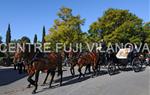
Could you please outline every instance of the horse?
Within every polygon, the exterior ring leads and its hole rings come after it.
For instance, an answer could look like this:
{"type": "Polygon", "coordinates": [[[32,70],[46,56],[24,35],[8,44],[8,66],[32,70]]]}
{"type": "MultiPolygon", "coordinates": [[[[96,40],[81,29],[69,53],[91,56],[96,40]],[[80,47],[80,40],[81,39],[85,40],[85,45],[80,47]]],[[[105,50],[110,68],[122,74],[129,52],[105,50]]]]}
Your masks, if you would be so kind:
{"type": "MultiPolygon", "coordinates": [[[[97,69],[98,61],[99,57],[96,52],[92,51],[93,52],[87,52],[87,53],[80,56],[77,62],[78,70],[79,74],[79,78],[81,78],[82,75],[84,78],[84,75],[81,71],[82,67],[85,66],[92,66],[93,71],[92,78],[95,74],[96,75],[97,70],[96,72],[97,69]]],[[[86,67],[86,69],[87,69],[87,68],[86,67]]]]}
{"type": "MultiPolygon", "coordinates": [[[[26,45],[25,48],[26,46],[25,50],[23,51],[20,50],[16,52],[15,53],[13,61],[14,65],[14,69],[16,69],[16,66],[18,67],[17,70],[18,68],[19,72],[22,72],[22,65],[24,67],[24,71],[25,69],[29,75],[29,73],[31,65],[29,64],[31,64],[33,60],[40,58],[42,55],[41,56],[42,52],[41,54],[37,49],[36,51],[38,52],[34,52],[33,44],[32,46],[31,44],[31,49],[29,53],[28,49],[29,50],[26,45]],[[15,64],[17,63],[22,63],[20,64],[15,64]]],[[[49,73],[50,75],[51,70],[47,70],[47,74],[44,80],[43,85],[46,84],[46,80],[47,80],[49,73]]],[[[27,88],[30,88],[31,86],[31,84],[28,84],[27,88]]],[[[33,73],[32,78],[34,75],[33,73]]]]}
{"type": "MultiPolygon", "coordinates": [[[[49,84],[49,87],[50,89],[55,75],[56,69],[58,69],[58,77],[59,75],[61,76],[60,81],[60,87],[62,84],[62,78],[63,74],[62,69],[62,57],[60,53],[50,52],[52,53],[47,54],[47,61],[43,58],[39,58],[32,61],[32,64],[29,65],[28,70],[27,70],[29,75],[28,80],[29,83],[33,85],[34,85],[35,88],[34,89],[32,93],[35,94],[38,86],[38,82],[39,72],[45,70],[49,70],[49,71],[51,74],[52,75],[51,80],[49,84]],[[35,80],[32,79],[32,78],[35,73],[35,80]]],[[[48,77],[47,75],[46,77],[48,77]]]]}
{"type": "Polygon", "coordinates": [[[19,52],[15,52],[13,60],[14,66],[14,70],[16,70],[16,68],[19,72],[20,75],[22,72],[22,68],[25,72],[26,71],[25,66],[25,65],[22,60],[23,57],[20,51],[19,52]]]}
{"type": "Polygon", "coordinates": [[[69,52],[68,53],[68,61],[67,61],[70,66],[70,72],[73,77],[75,75],[75,71],[74,68],[77,64],[78,57],[81,55],[76,52],[71,51],[69,52]]]}

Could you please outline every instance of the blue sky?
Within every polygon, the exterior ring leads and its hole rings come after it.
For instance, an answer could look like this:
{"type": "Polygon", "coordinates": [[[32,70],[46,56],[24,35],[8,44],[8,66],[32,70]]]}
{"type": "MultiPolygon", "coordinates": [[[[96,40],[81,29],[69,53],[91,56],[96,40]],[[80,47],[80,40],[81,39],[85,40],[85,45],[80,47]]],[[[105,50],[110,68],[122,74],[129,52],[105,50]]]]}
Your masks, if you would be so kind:
{"type": "Polygon", "coordinates": [[[41,40],[42,32],[42,28],[44,24],[46,28],[46,32],[48,33],[48,29],[53,25],[53,21],[57,18],[57,13],[62,6],[68,7],[73,9],[73,14],[75,15],[80,14],[82,18],[86,18],[85,24],[82,28],[82,30],[86,32],[89,28],[89,25],[93,22],[97,20],[97,18],[102,16],[104,11],[109,8],[113,8],[126,9],[135,14],[144,20],[144,22],[150,21],[150,0],[0,0],[0,36],[1,34],[4,42],[7,28],[9,23],[11,24],[12,35],[12,39],[18,39],[22,37],[23,36],[28,36],[32,41],[34,37],[34,33],[38,35],[38,40],[41,40]]]}

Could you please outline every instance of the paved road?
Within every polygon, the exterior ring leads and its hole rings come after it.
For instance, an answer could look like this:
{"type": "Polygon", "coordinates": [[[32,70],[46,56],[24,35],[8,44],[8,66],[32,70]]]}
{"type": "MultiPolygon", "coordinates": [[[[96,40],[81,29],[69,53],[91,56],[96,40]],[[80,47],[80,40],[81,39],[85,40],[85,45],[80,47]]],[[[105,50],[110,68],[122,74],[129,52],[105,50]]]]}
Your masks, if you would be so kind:
{"type": "MultiPolygon", "coordinates": [[[[109,74],[102,73],[98,76],[94,78],[91,78],[90,75],[87,75],[86,77],[79,80],[78,81],[78,77],[72,78],[71,76],[70,78],[70,73],[67,71],[64,72],[63,86],[59,87],[57,81],[53,84],[54,87],[50,89],[49,87],[48,89],[48,84],[44,86],[41,86],[43,79],[44,76],[45,78],[45,74],[42,74],[40,75],[38,93],[35,95],[150,95],[150,69],[148,66],[144,71],[136,73],[135,73],[132,71],[124,71],[112,76],[107,75],[109,74]]],[[[26,87],[28,83],[26,80],[28,78],[25,76],[23,77],[19,77],[21,78],[8,83],[9,84],[1,85],[0,88],[0,95],[32,95],[31,93],[33,89],[33,88],[28,89],[26,87]]],[[[7,70],[7,75],[3,74],[0,73],[0,82],[2,82],[2,78],[4,75],[13,77],[11,76],[17,77],[14,75],[9,75],[7,70]]],[[[4,80],[11,80],[11,78],[8,79],[6,76],[7,79],[4,80]]],[[[54,79],[56,80],[59,78],[57,77],[54,79]]],[[[4,70],[3,73],[5,73],[4,70]]]]}

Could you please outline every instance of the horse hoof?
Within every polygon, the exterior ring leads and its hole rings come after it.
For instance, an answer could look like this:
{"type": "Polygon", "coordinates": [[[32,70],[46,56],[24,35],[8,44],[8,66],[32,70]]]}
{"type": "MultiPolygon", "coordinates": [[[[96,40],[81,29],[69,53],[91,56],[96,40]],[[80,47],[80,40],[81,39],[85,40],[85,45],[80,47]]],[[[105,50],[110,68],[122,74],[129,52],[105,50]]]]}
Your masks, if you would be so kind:
{"type": "Polygon", "coordinates": [[[32,88],[29,86],[27,86],[27,88],[32,88]]]}
{"type": "Polygon", "coordinates": [[[94,75],[92,75],[91,78],[94,78],[94,75]]]}
{"type": "Polygon", "coordinates": [[[46,86],[48,84],[44,83],[40,86],[46,86]]]}
{"type": "Polygon", "coordinates": [[[62,82],[61,84],[58,85],[61,86],[62,86],[62,82]]]}
{"type": "Polygon", "coordinates": [[[36,94],[36,91],[33,91],[32,94],[36,94]]]}
{"type": "Polygon", "coordinates": [[[49,86],[49,88],[52,88],[52,86],[49,86]]]}

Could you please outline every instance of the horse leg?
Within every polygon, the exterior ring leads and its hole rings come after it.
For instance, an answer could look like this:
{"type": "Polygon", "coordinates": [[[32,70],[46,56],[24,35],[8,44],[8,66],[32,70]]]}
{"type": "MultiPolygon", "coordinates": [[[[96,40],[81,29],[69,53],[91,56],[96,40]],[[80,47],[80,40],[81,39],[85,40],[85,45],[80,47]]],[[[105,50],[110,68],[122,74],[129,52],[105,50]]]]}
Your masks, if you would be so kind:
{"type": "Polygon", "coordinates": [[[17,63],[15,67],[16,67],[16,70],[19,70],[19,64],[17,63]]]}
{"type": "Polygon", "coordinates": [[[21,68],[21,64],[19,62],[18,65],[18,73],[21,74],[22,72],[21,68]]]}
{"type": "Polygon", "coordinates": [[[79,74],[79,79],[80,79],[82,75],[84,78],[84,75],[81,70],[83,66],[82,64],[81,67],[80,65],[78,70],[79,74]]]}
{"type": "Polygon", "coordinates": [[[46,82],[50,72],[52,71],[50,69],[49,71],[48,69],[47,74],[43,83],[44,84],[46,84],[46,82]]]}
{"type": "Polygon", "coordinates": [[[88,69],[88,64],[85,69],[84,75],[85,73],[86,75],[86,73],[88,69]]]}
{"type": "Polygon", "coordinates": [[[55,75],[55,70],[52,71],[51,72],[51,77],[52,75],[51,80],[49,86],[50,89],[55,75]]]}
{"type": "Polygon", "coordinates": [[[75,73],[74,69],[74,65],[72,65],[70,69],[70,71],[73,77],[74,77],[75,73]]]}
{"type": "Polygon", "coordinates": [[[93,78],[96,74],[96,70],[94,64],[92,66],[93,72],[92,76],[93,78]]]}
{"type": "Polygon", "coordinates": [[[84,74],[86,74],[87,70],[89,71],[89,75],[91,73],[90,66],[92,65],[89,64],[87,65],[86,66],[84,74]]]}
{"type": "Polygon", "coordinates": [[[20,73],[22,73],[23,69],[23,63],[21,61],[20,66],[20,73]]]}
{"type": "Polygon", "coordinates": [[[73,70],[73,76],[75,76],[75,71],[74,66],[72,70],[73,70]]]}
{"type": "Polygon", "coordinates": [[[14,70],[18,69],[16,68],[16,64],[14,64],[14,70]]]}
{"type": "Polygon", "coordinates": [[[38,87],[38,83],[39,73],[41,71],[36,71],[35,76],[35,86],[34,84],[35,88],[32,93],[33,94],[35,94],[38,87]]]}
{"type": "Polygon", "coordinates": [[[32,77],[35,75],[33,74],[29,76],[27,80],[28,80],[29,84],[27,87],[28,89],[29,87],[30,89],[31,85],[35,85],[35,81],[32,80],[32,77]]]}
{"type": "Polygon", "coordinates": [[[27,87],[28,88],[32,87],[31,86],[30,82],[27,87]]]}
{"type": "Polygon", "coordinates": [[[73,77],[73,75],[72,66],[71,65],[70,72],[73,77]]]}
{"type": "Polygon", "coordinates": [[[89,63],[88,70],[90,75],[91,71],[91,67],[90,69],[91,65],[89,63]]]}
{"type": "Polygon", "coordinates": [[[80,66],[78,70],[79,74],[79,79],[80,79],[82,74],[80,66]]]}
{"type": "Polygon", "coordinates": [[[101,68],[100,64],[96,64],[98,65],[97,69],[99,73],[100,72],[100,68],[101,68]]]}
{"type": "Polygon", "coordinates": [[[24,64],[23,65],[24,72],[26,72],[26,68],[24,64]]]}
{"type": "Polygon", "coordinates": [[[63,75],[63,71],[61,71],[60,82],[60,87],[62,85],[62,81],[63,75]]]}

